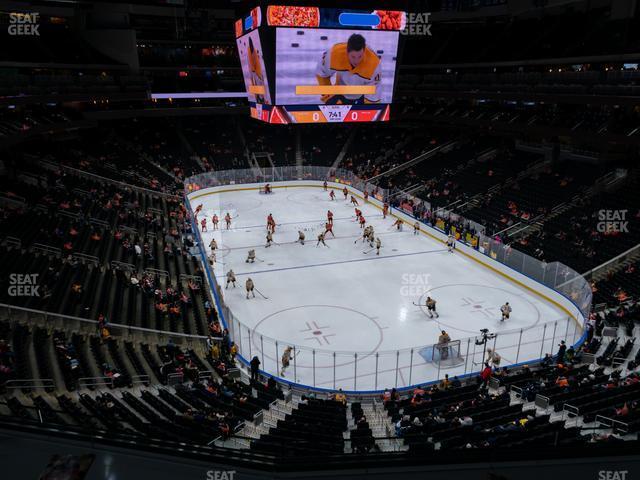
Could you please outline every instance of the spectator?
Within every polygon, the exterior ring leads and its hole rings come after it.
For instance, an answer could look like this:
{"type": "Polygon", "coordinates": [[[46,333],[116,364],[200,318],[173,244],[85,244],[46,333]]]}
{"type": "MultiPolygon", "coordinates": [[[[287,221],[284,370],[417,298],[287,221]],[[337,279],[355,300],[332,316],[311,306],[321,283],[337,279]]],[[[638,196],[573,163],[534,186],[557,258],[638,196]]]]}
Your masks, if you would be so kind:
{"type": "Polygon", "coordinates": [[[251,380],[254,381],[258,381],[260,361],[257,356],[254,356],[251,361],[250,363],[251,375],[251,380]]]}

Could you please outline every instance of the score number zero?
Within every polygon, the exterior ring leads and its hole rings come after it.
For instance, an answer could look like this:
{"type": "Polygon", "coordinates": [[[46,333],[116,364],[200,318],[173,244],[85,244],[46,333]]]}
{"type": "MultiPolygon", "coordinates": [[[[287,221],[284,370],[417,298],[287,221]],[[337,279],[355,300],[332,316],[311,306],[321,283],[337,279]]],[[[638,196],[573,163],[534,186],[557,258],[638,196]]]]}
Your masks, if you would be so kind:
{"type": "MultiPolygon", "coordinates": [[[[342,120],[342,113],[338,112],[328,111],[328,121],[335,120],[342,120]]],[[[358,111],[350,111],[349,113],[352,121],[358,121],[358,111]]],[[[315,123],[320,121],[320,112],[315,111],[312,115],[312,119],[315,123]]]]}

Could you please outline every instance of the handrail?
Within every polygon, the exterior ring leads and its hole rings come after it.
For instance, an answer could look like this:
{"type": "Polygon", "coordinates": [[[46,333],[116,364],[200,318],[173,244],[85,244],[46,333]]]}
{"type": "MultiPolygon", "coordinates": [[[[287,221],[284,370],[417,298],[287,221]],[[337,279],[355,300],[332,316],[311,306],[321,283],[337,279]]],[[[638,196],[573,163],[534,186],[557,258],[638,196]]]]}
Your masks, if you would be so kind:
{"type": "MultiPolygon", "coordinates": [[[[50,317],[59,318],[67,320],[77,321],[89,324],[97,325],[99,323],[95,320],[78,317],[39,310],[2,303],[0,303],[0,308],[8,309],[9,311],[13,310],[41,315],[45,317],[50,317]]],[[[149,333],[173,337],[179,337],[187,339],[204,340],[208,338],[207,336],[188,334],[177,332],[167,331],[114,323],[109,323],[108,326],[112,328],[117,328],[140,332],[149,333]]]]}

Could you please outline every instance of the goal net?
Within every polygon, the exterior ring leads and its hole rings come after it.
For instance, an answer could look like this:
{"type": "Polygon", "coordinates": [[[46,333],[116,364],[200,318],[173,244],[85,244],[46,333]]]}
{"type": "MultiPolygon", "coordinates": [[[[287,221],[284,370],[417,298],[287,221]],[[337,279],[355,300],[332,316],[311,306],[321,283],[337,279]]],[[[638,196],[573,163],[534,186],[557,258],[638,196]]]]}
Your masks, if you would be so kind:
{"type": "Polygon", "coordinates": [[[442,368],[451,368],[463,364],[465,361],[461,352],[461,344],[460,340],[452,340],[452,341],[440,344],[434,344],[425,348],[420,351],[420,355],[428,362],[438,365],[442,368]]]}

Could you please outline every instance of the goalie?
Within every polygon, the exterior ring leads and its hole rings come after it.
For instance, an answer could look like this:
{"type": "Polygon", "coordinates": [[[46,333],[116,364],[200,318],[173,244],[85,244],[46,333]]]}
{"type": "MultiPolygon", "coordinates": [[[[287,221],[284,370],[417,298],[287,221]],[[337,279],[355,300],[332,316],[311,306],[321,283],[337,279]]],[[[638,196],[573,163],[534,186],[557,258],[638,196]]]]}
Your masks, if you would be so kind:
{"type": "Polygon", "coordinates": [[[380,103],[379,89],[381,80],[381,70],[380,59],[373,49],[367,46],[363,35],[354,32],[348,39],[346,43],[337,43],[323,53],[321,58],[316,67],[316,77],[319,85],[324,86],[336,85],[355,86],[374,86],[373,92],[366,94],[342,94],[338,95],[324,94],[319,98],[323,104],[357,104],[380,103]],[[335,77],[335,84],[330,80],[335,77]]]}

